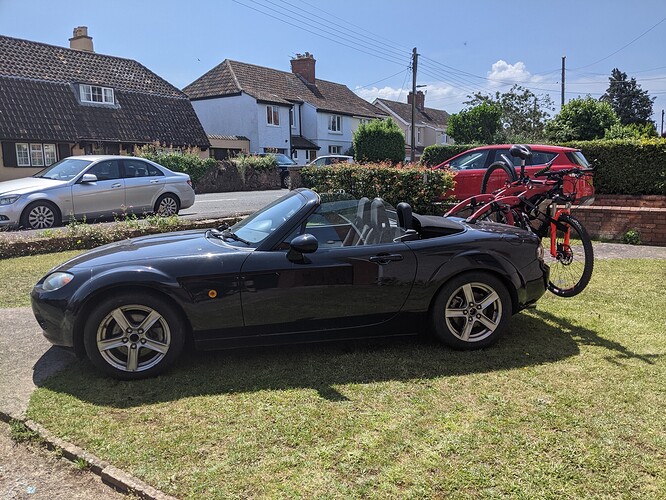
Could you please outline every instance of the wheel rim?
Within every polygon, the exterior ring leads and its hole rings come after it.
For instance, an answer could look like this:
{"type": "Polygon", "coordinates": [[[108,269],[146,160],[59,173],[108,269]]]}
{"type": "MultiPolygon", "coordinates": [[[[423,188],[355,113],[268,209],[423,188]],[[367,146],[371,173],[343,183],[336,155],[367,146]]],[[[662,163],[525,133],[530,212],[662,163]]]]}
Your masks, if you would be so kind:
{"type": "Polygon", "coordinates": [[[175,199],[171,197],[166,197],[161,200],[158,209],[158,214],[164,216],[169,216],[174,215],[178,212],[178,207],[177,203],[175,199]]]}
{"type": "Polygon", "coordinates": [[[493,288],[483,283],[474,282],[461,285],[449,298],[445,307],[445,321],[450,332],[462,341],[469,342],[476,342],[484,340],[495,332],[499,326],[502,318],[502,302],[500,297],[493,288]]]}
{"type": "Polygon", "coordinates": [[[45,205],[37,205],[31,209],[28,215],[28,222],[31,228],[36,229],[41,229],[53,227],[55,222],[55,215],[52,209],[45,205]]]}
{"type": "Polygon", "coordinates": [[[556,236],[556,256],[552,255],[549,250],[551,242],[549,237],[544,239],[543,243],[546,249],[545,261],[550,268],[550,284],[557,290],[565,291],[574,290],[582,280],[585,271],[587,258],[586,251],[579,233],[574,226],[568,225],[570,232],[570,240],[568,244],[565,243],[565,232],[561,230],[557,229],[556,236]]]}
{"type": "Polygon", "coordinates": [[[102,321],[97,331],[96,343],[99,352],[104,360],[113,367],[124,372],[138,372],[148,370],[161,362],[168,352],[171,342],[171,334],[169,326],[164,317],[155,310],[147,306],[136,304],[132,304],[119,307],[110,312],[102,321]]]}

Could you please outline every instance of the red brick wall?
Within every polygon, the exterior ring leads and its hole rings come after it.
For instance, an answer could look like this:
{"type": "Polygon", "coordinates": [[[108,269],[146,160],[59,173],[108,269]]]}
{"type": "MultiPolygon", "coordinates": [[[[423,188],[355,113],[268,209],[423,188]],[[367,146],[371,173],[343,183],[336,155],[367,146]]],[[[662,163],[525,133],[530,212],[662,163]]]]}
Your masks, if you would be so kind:
{"type": "Polygon", "coordinates": [[[572,210],[573,214],[578,218],[593,238],[620,240],[627,231],[634,229],[639,232],[642,242],[647,245],[653,245],[666,246],[666,196],[647,196],[605,195],[596,197],[594,205],[585,207],[577,207],[572,210]]]}

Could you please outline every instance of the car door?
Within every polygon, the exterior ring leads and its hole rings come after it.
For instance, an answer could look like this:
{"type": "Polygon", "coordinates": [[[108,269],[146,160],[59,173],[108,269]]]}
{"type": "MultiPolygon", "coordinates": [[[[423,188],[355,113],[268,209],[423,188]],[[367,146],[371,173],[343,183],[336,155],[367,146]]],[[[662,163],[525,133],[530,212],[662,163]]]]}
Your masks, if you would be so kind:
{"type": "MultiPolygon", "coordinates": [[[[351,213],[355,211],[355,204],[348,217],[341,218],[325,211],[324,205],[284,241],[281,247],[268,251],[255,251],[244,262],[241,273],[241,298],[247,334],[274,334],[295,333],[377,325],[387,321],[398,313],[408,298],[416,272],[416,257],[407,245],[390,237],[365,241],[347,237],[350,230],[362,232],[352,221],[351,213]],[[314,234],[318,241],[318,249],[313,253],[293,256],[287,249],[287,242],[298,233],[314,234]],[[357,242],[353,245],[346,242],[357,242]]],[[[401,232],[394,223],[389,231],[395,237],[401,232]]]]}
{"type": "Polygon", "coordinates": [[[470,151],[454,159],[448,164],[455,172],[455,197],[460,200],[480,193],[482,180],[484,174],[489,164],[490,156],[490,150],[484,149],[470,151]]]}
{"type": "Polygon", "coordinates": [[[72,195],[74,211],[76,218],[94,218],[102,216],[119,215],[125,210],[125,184],[121,176],[119,160],[102,160],[94,164],[84,173],[95,175],[98,179],[94,182],[83,182],[80,178],[72,187],[72,195]]]}
{"type": "Polygon", "coordinates": [[[124,168],[123,171],[125,184],[126,198],[126,205],[128,210],[135,213],[152,212],[154,207],[155,202],[164,189],[166,177],[163,172],[153,165],[140,159],[130,158],[122,159],[124,168]]]}

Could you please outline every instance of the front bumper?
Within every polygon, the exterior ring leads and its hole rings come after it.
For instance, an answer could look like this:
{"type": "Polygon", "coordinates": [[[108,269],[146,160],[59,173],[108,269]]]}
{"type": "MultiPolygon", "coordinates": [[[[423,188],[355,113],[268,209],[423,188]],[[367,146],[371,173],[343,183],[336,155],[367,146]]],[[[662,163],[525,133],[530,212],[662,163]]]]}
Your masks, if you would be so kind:
{"type": "Polygon", "coordinates": [[[16,202],[9,205],[4,205],[0,206],[0,227],[5,228],[11,228],[18,227],[21,213],[23,206],[16,202]]]}
{"type": "Polygon", "coordinates": [[[54,345],[66,347],[74,347],[73,318],[67,308],[67,299],[56,292],[47,292],[42,289],[40,285],[36,285],[31,292],[31,301],[33,313],[46,339],[54,345]]]}

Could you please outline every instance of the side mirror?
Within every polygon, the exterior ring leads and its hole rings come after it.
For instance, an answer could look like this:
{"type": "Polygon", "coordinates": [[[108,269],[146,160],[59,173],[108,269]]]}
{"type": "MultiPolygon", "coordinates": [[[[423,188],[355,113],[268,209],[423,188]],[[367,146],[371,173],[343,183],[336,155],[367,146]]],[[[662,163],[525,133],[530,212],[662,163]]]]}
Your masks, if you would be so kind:
{"type": "Polygon", "coordinates": [[[91,174],[85,173],[81,178],[80,182],[83,183],[90,183],[97,182],[97,176],[93,174],[91,174]]]}
{"type": "Polygon", "coordinates": [[[290,250],[301,254],[314,253],[318,248],[318,241],[314,235],[307,233],[295,237],[290,243],[290,250]]]}

